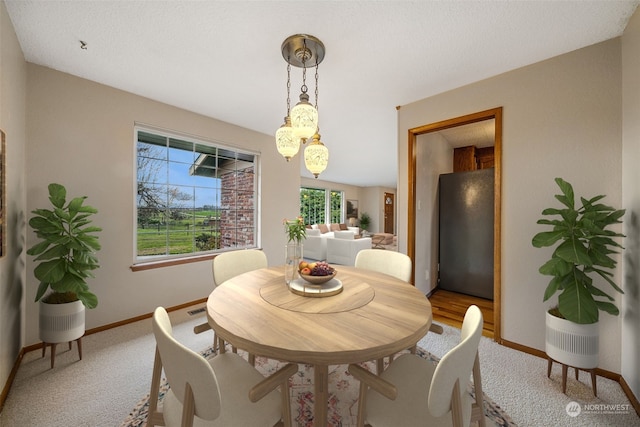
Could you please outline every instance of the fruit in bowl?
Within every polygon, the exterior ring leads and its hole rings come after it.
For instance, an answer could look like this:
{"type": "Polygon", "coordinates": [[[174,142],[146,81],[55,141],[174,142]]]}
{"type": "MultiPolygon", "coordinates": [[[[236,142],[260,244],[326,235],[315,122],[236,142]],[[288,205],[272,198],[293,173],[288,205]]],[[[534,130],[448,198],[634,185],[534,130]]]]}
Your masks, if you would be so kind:
{"type": "Polygon", "coordinates": [[[327,263],[323,261],[309,263],[302,261],[299,266],[299,273],[302,278],[307,281],[314,284],[322,284],[336,277],[337,271],[327,263]]]}

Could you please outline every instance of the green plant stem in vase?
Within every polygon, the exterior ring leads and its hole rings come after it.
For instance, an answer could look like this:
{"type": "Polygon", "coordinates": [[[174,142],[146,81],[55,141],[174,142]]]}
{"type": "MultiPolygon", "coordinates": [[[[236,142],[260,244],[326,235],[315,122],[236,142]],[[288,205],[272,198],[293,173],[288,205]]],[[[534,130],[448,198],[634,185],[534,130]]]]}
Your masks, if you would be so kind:
{"type": "Polygon", "coordinates": [[[306,228],[302,217],[298,217],[293,220],[283,220],[283,222],[288,239],[288,243],[285,247],[285,281],[288,285],[298,277],[298,266],[303,258],[303,248],[302,242],[306,237],[306,228]]]}
{"type": "Polygon", "coordinates": [[[302,217],[298,217],[293,220],[289,220],[285,219],[283,222],[285,227],[285,231],[288,237],[288,242],[292,242],[301,243],[306,237],[306,227],[302,217]]]}

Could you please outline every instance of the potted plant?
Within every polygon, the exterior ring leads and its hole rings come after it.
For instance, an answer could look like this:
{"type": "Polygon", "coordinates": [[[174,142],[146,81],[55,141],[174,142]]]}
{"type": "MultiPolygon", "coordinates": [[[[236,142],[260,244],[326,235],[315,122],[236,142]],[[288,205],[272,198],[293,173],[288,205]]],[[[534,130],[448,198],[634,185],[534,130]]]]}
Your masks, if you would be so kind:
{"type": "MultiPolygon", "coordinates": [[[[538,269],[544,275],[552,276],[543,295],[543,302],[548,300],[559,291],[558,305],[547,312],[547,328],[546,351],[549,358],[569,366],[585,369],[594,369],[598,362],[598,330],[599,310],[614,315],[619,315],[618,308],[613,304],[614,298],[593,284],[594,277],[599,277],[611,285],[616,292],[624,293],[613,280],[613,270],[618,262],[609,255],[617,253],[616,249],[623,247],[613,239],[625,236],[607,228],[620,223],[625,211],[598,202],[606,196],[601,195],[588,199],[580,197],[580,206],[576,206],[572,185],[560,178],[555,178],[562,194],[554,195],[563,208],[548,208],[542,211],[542,215],[556,219],[538,219],[537,224],[552,226],[552,230],[537,233],[532,240],[533,246],[539,248],[557,245],[550,259],[538,269]]],[[[562,374],[566,379],[566,370],[562,374]]]]}
{"type": "Polygon", "coordinates": [[[97,212],[95,208],[84,204],[86,196],[74,198],[67,203],[65,186],[53,183],[48,186],[50,203],[54,205],[52,209],[37,209],[31,212],[35,215],[28,222],[40,241],[27,250],[27,254],[37,257],[33,260],[39,263],[34,270],[34,275],[40,282],[35,298],[36,302],[40,301],[40,337],[43,342],[52,344],[77,340],[84,334],[84,316],[85,308],[95,308],[98,303],[97,297],[89,290],[87,279],[93,277],[92,271],[100,267],[95,253],[101,248],[95,233],[101,231],[100,227],[92,226],[90,217],[97,212]]]}
{"type": "Polygon", "coordinates": [[[371,219],[369,215],[365,212],[363,212],[360,218],[360,226],[363,230],[363,236],[367,232],[370,225],[371,219]]]}

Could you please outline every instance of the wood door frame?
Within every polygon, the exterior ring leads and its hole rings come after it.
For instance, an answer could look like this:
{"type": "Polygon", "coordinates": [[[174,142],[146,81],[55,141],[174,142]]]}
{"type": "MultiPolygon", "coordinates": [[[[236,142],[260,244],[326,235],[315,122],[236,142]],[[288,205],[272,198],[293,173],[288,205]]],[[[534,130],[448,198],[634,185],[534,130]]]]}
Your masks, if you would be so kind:
{"type": "Polygon", "coordinates": [[[494,174],[494,300],[494,340],[502,344],[501,327],[501,186],[502,164],[502,107],[495,108],[451,119],[424,125],[408,130],[408,215],[407,252],[413,262],[412,283],[415,279],[416,205],[416,184],[415,180],[417,163],[416,152],[417,136],[425,134],[435,132],[450,128],[491,119],[495,119],[495,133],[494,156],[495,161],[494,174]]]}

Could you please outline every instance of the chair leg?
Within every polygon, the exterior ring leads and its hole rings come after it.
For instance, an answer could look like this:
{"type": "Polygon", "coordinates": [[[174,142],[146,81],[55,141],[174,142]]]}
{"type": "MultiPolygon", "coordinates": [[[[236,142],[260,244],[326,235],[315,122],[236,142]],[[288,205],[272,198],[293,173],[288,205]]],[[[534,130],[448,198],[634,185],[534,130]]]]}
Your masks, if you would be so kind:
{"type": "Polygon", "coordinates": [[[364,381],[360,381],[359,394],[358,404],[357,421],[357,427],[364,427],[364,421],[366,409],[366,394],[368,387],[364,381]]]}
{"type": "Polygon", "coordinates": [[[484,414],[483,394],[479,359],[479,355],[477,352],[474,364],[472,374],[473,372],[473,384],[475,395],[475,402],[472,406],[472,412],[471,421],[478,421],[478,427],[486,427],[486,422],[484,414]]]}
{"type": "Polygon", "coordinates": [[[162,368],[162,364],[159,351],[156,345],[151,385],[149,401],[149,405],[147,427],[153,427],[157,425],[164,425],[164,421],[163,414],[157,410],[162,368]]]}
{"type": "Polygon", "coordinates": [[[183,427],[193,427],[193,425],[195,414],[195,404],[193,392],[190,384],[187,382],[185,386],[185,390],[183,402],[183,409],[181,425],[183,427]]]}
{"type": "Polygon", "coordinates": [[[460,380],[456,379],[453,389],[452,394],[451,404],[452,422],[453,427],[463,427],[462,404],[460,393],[460,386],[459,381],[460,380]]]}
{"type": "Polygon", "coordinates": [[[429,331],[438,334],[442,334],[443,332],[443,327],[439,325],[433,324],[431,324],[430,327],[429,331]]]}
{"type": "Polygon", "coordinates": [[[291,427],[291,407],[289,390],[289,378],[286,378],[280,387],[281,397],[282,402],[281,403],[283,415],[283,423],[282,423],[284,427],[291,427]]]}

